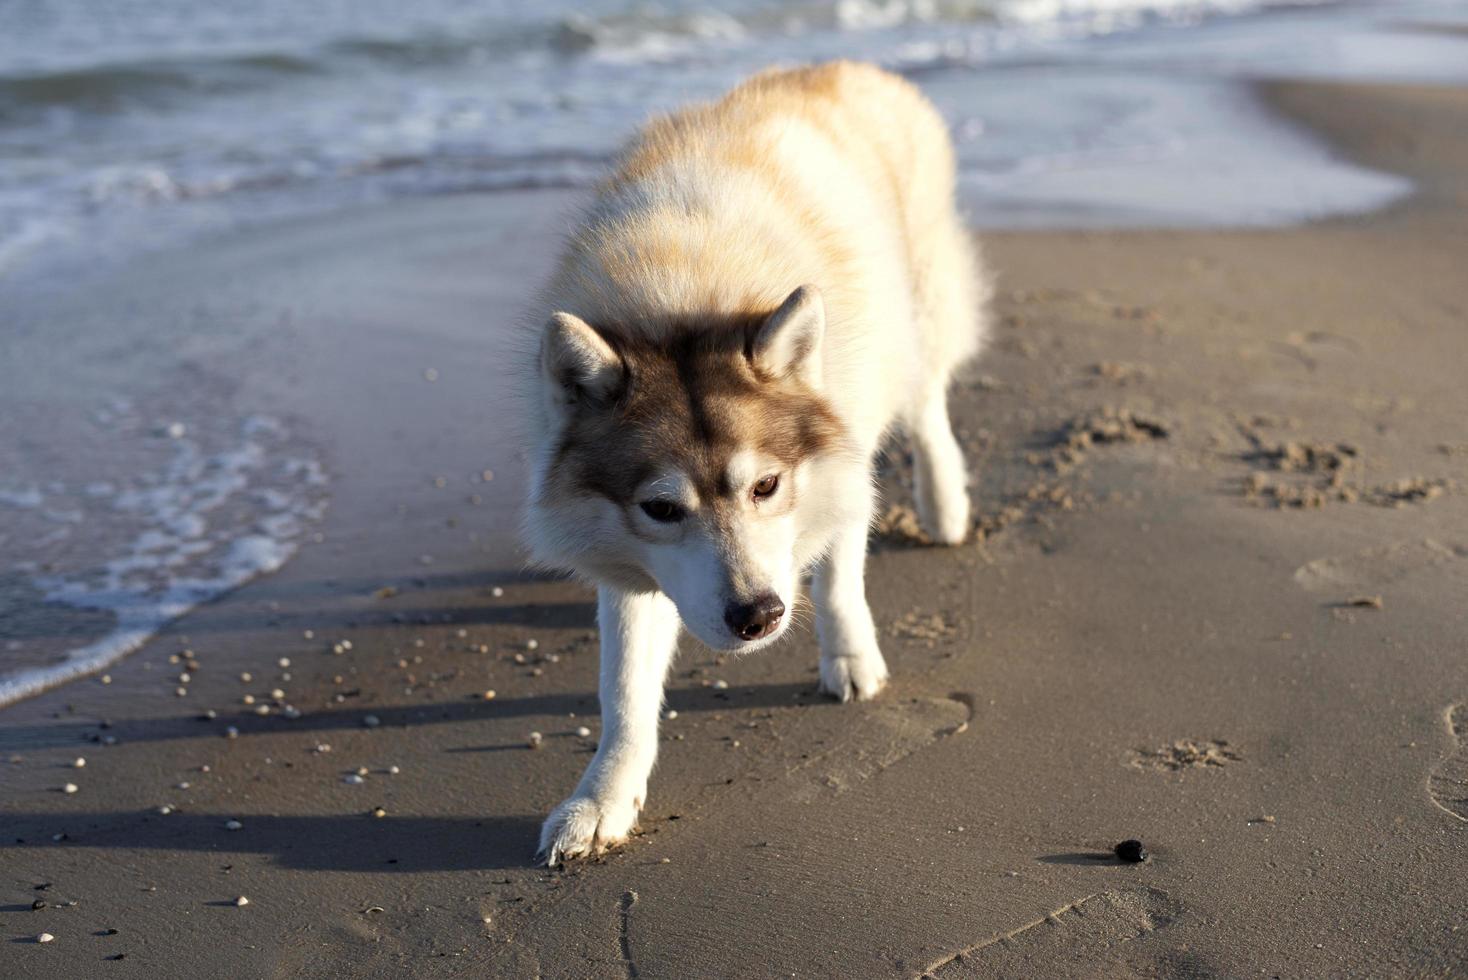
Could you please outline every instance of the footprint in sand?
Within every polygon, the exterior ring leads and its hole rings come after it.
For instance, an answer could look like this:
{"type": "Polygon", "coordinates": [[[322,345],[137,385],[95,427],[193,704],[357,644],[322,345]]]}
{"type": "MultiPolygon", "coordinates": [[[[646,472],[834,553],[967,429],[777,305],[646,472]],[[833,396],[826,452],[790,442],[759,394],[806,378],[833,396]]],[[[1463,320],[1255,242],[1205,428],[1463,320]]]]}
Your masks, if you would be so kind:
{"type": "Polygon", "coordinates": [[[1062,976],[1112,975],[1099,964],[1087,960],[1114,951],[1117,946],[1170,925],[1179,919],[1183,909],[1164,891],[1148,887],[1103,891],[1087,896],[1008,931],[990,937],[934,963],[920,974],[921,980],[963,980],[967,978],[1006,976],[1062,976]]]}
{"type": "Polygon", "coordinates": [[[1429,776],[1429,791],[1432,799],[1439,807],[1459,820],[1468,822],[1468,704],[1450,705],[1444,713],[1444,721],[1455,742],[1454,750],[1429,776]]]}
{"type": "Polygon", "coordinates": [[[1422,539],[1362,550],[1347,556],[1317,559],[1299,567],[1294,574],[1296,583],[1311,593],[1323,595],[1338,595],[1348,592],[1374,592],[1405,578],[1421,569],[1447,565],[1468,557],[1468,548],[1431,539],[1422,539]]]}

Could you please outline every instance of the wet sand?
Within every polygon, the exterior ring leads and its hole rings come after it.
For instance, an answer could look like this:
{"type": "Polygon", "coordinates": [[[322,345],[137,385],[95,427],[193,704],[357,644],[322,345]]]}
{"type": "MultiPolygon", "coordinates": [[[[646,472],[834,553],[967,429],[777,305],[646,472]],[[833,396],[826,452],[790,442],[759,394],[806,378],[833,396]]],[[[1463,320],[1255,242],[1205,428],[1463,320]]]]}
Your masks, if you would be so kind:
{"type": "Polygon", "coordinates": [[[1418,180],[1417,195],[1383,214],[1268,232],[1016,233],[985,236],[1001,284],[993,349],[953,393],[954,415],[975,469],[982,541],[949,551],[920,547],[903,529],[905,460],[887,466],[892,528],[874,543],[869,588],[895,682],[877,703],[843,707],[815,698],[815,643],[806,631],[761,657],[723,661],[688,643],[675,668],[661,757],[638,839],[603,859],[552,872],[530,866],[540,817],[574,786],[598,732],[592,596],[582,587],[522,574],[506,543],[521,473],[503,429],[505,391],[493,335],[547,267],[565,196],[552,194],[419,201],[273,229],[184,255],[161,256],[66,299],[56,317],[125,309],[137,327],[210,296],[214,314],[260,342],[202,350],[200,362],[239,381],[232,399],[306,420],[335,481],[323,536],[279,573],[194,612],[98,682],[85,680],[0,711],[1,974],[8,976],[1038,976],[1451,975],[1468,970],[1468,658],[1468,433],[1468,276],[1468,91],[1279,82],[1263,96],[1358,160],[1418,180]],[[1125,866],[1108,855],[1122,838],[1141,838],[1151,859],[1125,866]],[[198,662],[182,699],[174,694],[184,649],[198,662]]]}

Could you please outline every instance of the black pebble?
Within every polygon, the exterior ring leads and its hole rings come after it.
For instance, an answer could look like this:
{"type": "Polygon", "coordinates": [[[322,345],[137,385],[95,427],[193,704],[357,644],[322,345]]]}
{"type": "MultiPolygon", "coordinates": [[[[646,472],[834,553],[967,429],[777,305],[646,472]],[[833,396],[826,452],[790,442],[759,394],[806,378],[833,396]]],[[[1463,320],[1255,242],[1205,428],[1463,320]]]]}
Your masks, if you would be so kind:
{"type": "Polygon", "coordinates": [[[1140,840],[1134,839],[1129,839],[1123,841],[1115,846],[1114,851],[1119,860],[1129,863],[1139,863],[1147,860],[1148,853],[1140,840]]]}

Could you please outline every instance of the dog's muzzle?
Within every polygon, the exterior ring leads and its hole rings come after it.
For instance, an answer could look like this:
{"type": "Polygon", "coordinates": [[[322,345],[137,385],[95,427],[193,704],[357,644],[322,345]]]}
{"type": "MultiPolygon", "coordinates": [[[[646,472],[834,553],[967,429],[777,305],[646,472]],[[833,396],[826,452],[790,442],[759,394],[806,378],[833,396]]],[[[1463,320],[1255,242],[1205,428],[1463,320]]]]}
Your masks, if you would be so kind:
{"type": "Polygon", "coordinates": [[[767,636],[777,628],[785,611],[785,606],[774,593],[766,593],[747,603],[731,603],[726,607],[724,619],[731,631],[742,640],[753,641],[767,636]]]}

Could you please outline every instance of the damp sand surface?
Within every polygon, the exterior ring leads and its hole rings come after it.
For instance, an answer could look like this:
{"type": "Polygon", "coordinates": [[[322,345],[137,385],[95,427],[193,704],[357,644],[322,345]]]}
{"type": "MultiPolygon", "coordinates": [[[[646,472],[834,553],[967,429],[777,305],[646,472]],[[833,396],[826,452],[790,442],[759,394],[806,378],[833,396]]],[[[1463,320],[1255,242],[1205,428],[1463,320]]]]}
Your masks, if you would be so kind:
{"type": "MultiPolygon", "coordinates": [[[[56,317],[113,309],[188,309],[210,295],[209,318],[292,315],[277,344],[241,353],[237,402],[308,420],[334,486],[319,532],[283,570],[191,612],[114,669],[113,684],[82,680],[0,711],[1,974],[19,976],[742,976],[1454,975],[1468,970],[1461,883],[1468,875],[1468,699],[1462,598],[1468,583],[1468,458],[1461,453],[1467,359],[1468,92],[1420,86],[1278,82],[1261,89],[1269,104],[1358,163],[1416,181],[1415,195],[1379,214],[1282,230],[990,234],[988,255],[1002,276],[993,351],[955,388],[952,413],[976,471],[976,539],[950,551],[920,546],[899,509],[873,547],[868,586],[895,681],[876,703],[841,707],[815,698],[815,645],[807,630],[758,658],[721,660],[689,644],[676,663],[643,832],[622,851],[554,873],[529,865],[540,817],[574,785],[599,735],[592,594],[577,585],[525,576],[503,540],[523,473],[501,431],[502,362],[484,338],[544,270],[568,199],[556,193],[418,201],[300,223],[146,261],[122,279],[71,295],[56,317]],[[1257,488],[1283,484],[1319,503],[1296,507],[1257,488]],[[1140,839],[1150,858],[1124,865],[1112,848],[1140,839]]],[[[895,451],[883,469],[890,504],[906,507],[908,462],[895,451]]]]}

